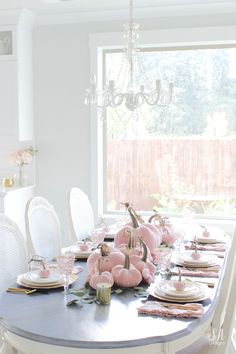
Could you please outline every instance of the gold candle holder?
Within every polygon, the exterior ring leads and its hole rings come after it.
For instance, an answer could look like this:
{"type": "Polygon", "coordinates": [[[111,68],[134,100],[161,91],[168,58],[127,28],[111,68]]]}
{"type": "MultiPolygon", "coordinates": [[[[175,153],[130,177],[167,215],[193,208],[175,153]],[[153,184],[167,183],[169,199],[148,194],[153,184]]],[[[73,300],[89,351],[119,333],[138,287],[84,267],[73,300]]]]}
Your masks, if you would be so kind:
{"type": "Polygon", "coordinates": [[[11,178],[3,178],[3,182],[2,183],[3,187],[8,188],[9,188],[13,187],[14,183],[14,180],[11,178]]]}
{"type": "Polygon", "coordinates": [[[98,283],[96,287],[96,291],[97,301],[101,304],[108,304],[110,303],[111,295],[111,284],[107,283],[98,283]]]}

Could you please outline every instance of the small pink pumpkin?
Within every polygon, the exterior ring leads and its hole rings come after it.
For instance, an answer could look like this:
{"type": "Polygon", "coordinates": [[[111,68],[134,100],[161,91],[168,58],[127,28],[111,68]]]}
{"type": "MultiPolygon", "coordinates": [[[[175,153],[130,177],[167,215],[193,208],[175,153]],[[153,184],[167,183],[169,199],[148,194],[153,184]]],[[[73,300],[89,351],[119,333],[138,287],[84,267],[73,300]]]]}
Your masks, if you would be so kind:
{"type": "Polygon", "coordinates": [[[89,251],[89,246],[86,242],[85,240],[82,244],[81,243],[79,247],[82,252],[86,252],[89,251]]]}
{"type": "Polygon", "coordinates": [[[125,256],[125,263],[122,267],[122,265],[117,265],[113,268],[111,273],[113,277],[114,281],[118,286],[127,287],[133,287],[138,285],[142,280],[142,276],[139,270],[133,266],[130,262],[130,257],[128,253],[125,256]]]}
{"type": "Polygon", "coordinates": [[[103,242],[100,246],[100,250],[94,252],[88,257],[87,261],[88,273],[92,273],[96,271],[98,267],[98,259],[102,258],[101,259],[101,262],[100,267],[102,272],[105,271],[111,271],[114,266],[120,264],[124,264],[124,261],[125,257],[123,253],[111,246],[111,248],[108,244],[104,243],[103,242]]]}
{"type": "Polygon", "coordinates": [[[100,265],[101,257],[98,261],[98,271],[89,276],[89,284],[92,288],[96,289],[98,283],[107,283],[111,285],[111,287],[114,283],[113,277],[110,272],[106,271],[102,272],[100,270],[100,265]]]}
{"type": "Polygon", "coordinates": [[[50,274],[50,270],[46,268],[45,263],[44,265],[44,261],[43,263],[42,261],[43,269],[40,270],[39,273],[40,278],[48,278],[50,274]]]}

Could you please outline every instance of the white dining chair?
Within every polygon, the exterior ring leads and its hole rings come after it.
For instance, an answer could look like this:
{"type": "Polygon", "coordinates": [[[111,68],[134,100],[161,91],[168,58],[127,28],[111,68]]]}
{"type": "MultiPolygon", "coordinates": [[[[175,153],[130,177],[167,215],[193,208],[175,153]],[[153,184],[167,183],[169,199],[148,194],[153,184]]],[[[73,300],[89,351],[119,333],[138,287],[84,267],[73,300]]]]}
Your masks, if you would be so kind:
{"type": "Polygon", "coordinates": [[[48,260],[52,259],[56,256],[61,253],[62,240],[62,236],[60,222],[57,214],[53,206],[44,198],[39,196],[36,196],[29,200],[26,206],[25,213],[25,219],[26,235],[29,254],[30,258],[34,255],[39,255],[43,257],[48,260]]]}
{"type": "MultiPolygon", "coordinates": [[[[0,214],[0,270],[0,292],[5,291],[7,287],[11,286],[16,280],[17,275],[26,272],[28,268],[27,258],[26,245],[25,239],[16,223],[12,221],[9,217],[4,214],[0,214]]],[[[5,340],[5,333],[4,329],[0,326],[0,354],[14,354],[18,352],[5,340]]]]}
{"type": "Polygon", "coordinates": [[[69,210],[69,215],[70,225],[72,240],[75,242],[82,239],[87,235],[94,229],[94,216],[92,207],[87,195],[80,189],[76,187],[70,189],[68,198],[69,210]]]}
{"type": "MultiPolygon", "coordinates": [[[[235,230],[227,257],[227,261],[222,279],[216,294],[217,300],[217,305],[210,322],[210,326],[202,329],[196,333],[192,333],[186,340],[185,347],[176,353],[181,354],[230,354],[231,338],[233,332],[233,328],[236,308],[236,288],[235,284],[236,280],[236,227],[235,230]],[[213,339],[218,339],[218,336],[221,341],[220,343],[216,342],[214,343],[213,339]],[[189,342],[190,346],[187,346],[189,342]]],[[[185,344],[183,341],[180,346],[185,344]]]]}

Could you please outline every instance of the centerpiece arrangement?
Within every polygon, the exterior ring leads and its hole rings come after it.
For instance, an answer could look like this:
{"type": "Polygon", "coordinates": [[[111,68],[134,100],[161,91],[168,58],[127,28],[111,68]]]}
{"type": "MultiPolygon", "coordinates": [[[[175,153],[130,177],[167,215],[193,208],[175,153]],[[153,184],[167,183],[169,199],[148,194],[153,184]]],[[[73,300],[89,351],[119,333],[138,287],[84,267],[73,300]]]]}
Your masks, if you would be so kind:
{"type": "MultiPolygon", "coordinates": [[[[87,288],[95,291],[99,283],[106,283],[117,290],[118,292],[122,292],[126,289],[135,289],[142,293],[146,290],[150,283],[154,282],[156,271],[157,251],[158,249],[172,246],[177,237],[177,233],[167,218],[162,217],[156,210],[154,214],[146,223],[142,218],[129,203],[124,203],[129,215],[131,221],[124,225],[117,233],[114,238],[114,245],[104,242],[99,245],[99,247],[90,254],[87,260],[88,277],[87,280],[87,288]]],[[[85,294],[81,291],[81,295],[85,294]]]]}

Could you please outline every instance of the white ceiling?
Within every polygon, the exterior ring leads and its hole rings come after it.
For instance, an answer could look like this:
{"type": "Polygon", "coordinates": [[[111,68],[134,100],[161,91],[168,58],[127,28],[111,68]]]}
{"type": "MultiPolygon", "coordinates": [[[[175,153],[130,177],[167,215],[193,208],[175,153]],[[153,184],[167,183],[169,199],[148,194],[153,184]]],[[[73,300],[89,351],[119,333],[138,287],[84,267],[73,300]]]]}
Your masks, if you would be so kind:
{"type": "MultiPolygon", "coordinates": [[[[79,15],[81,20],[95,20],[100,18],[107,19],[122,19],[128,17],[129,0],[0,0],[0,10],[6,10],[24,8],[30,9],[37,14],[39,18],[66,15],[79,15]]],[[[196,15],[229,14],[236,13],[236,0],[227,1],[229,0],[133,0],[134,6],[134,15],[138,18],[156,17],[177,16],[196,15]]]]}

